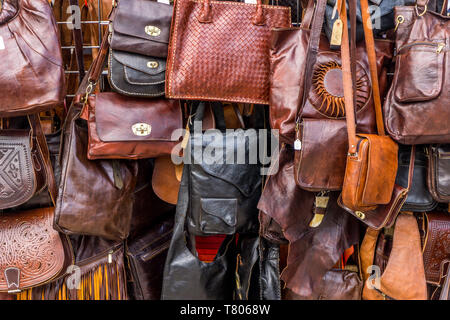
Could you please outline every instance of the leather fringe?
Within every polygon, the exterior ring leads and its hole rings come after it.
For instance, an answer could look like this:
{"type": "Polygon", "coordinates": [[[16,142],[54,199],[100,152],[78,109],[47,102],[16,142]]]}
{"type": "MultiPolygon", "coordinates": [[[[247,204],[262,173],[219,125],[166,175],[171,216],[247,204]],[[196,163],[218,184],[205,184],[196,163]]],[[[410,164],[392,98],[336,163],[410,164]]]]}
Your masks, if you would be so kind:
{"type": "Polygon", "coordinates": [[[128,300],[127,289],[126,273],[122,254],[118,259],[113,259],[111,263],[108,263],[108,256],[102,258],[94,262],[83,266],[78,266],[81,270],[81,275],[78,288],[69,289],[67,285],[67,279],[72,275],[67,275],[46,285],[29,289],[17,294],[17,300],[128,300]]]}

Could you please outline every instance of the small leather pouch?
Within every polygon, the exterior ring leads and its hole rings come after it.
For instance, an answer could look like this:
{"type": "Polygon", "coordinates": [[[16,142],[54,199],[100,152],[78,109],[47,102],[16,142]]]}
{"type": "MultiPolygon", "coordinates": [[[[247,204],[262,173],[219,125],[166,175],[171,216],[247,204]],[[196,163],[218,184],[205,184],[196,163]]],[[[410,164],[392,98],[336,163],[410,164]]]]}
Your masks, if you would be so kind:
{"type": "Polygon", "coordinates": [[[383,136],[364,134],[359,134],[357,144],[356,153],[348,155],[342,195],[342,201],[348,208],[358,211],[363,211],[374,210],[379,205],[387,205],[391,200],[394,187],[398,164],[398,146],[392,139],[387,136],[383,136]]]}
{"type": "Polygon", "coordinates": [[[119,94],[110,92],[105,92],[90,96],[88,100],[89,108],[89,117],[88,121],[89,131],[88,157],[90,160],[97,159],[129,159],[152,158],[165,155],[170,155],[173,148],[179,141],[180,136],[172,137],[175,131],[182,128],[182,114],[180,104],[178,100],[157,99],[147,100],[125,97],[119,94]]]}
{"type": "Polygon", "coordinates": [[[434,199],[439,202],[450,202],[450,143],[445,145],[433,145],[428,148],[429,161],[428,166],[428,174],[427,181],[428,187],[434,199]]]}
{"type": "Polygon", "coordinates": [[[2,240],[0,246],[0,292],[16,293],[28,288],[35,287],[51,281],[66,271],[67,266],[73,263],[71,255],[71,248],[68,244],[68,239],[60,234],[52,228],[54,208],[43,208],[33,210],[3,214],[1,215],[0,234],[7,240],[2,240]]]}
{"type": "Polygon", "coordinates": [[[425,273],[427,282],[438,286],[440,279],[440,271],[441,263],[446,259],[450,259],[450,214],[436,211],[436,212],[425,213],[427,224],[427,230],[424,243],[423,257],[424,261],[425,273]]]}
{"type": "Polygon", "coordinates": [[[295,152],[295,177],[297,185],[306,190],[311,191],[320,191],[324,190],[329,191],[340,190],[342,187],[345,171],[346,151],[348,147],[346,124],[345,120],[319,119],[303,119],[297,134],[301,136],[295,141],[301,143],[300,148],[295,148],[301,152],[295,152]]]}
{"type": "MultiPolygon", "coordinates": [[[[406,200],[402,207],[402,211],[425,212],[432,210],[437,206],[437,202],[433,198],[428,190],[426,182],[427,172],[427,157],[425,146],[418,146],[416,150],[413,177],[411,186],[406,200]]],[[[398,166],[398,170],[396,180],[396,184],[404,187],[408,186],[409,171],[411,146],[399,145],[398,166]]]]}
{"type": "Polygon", "coordinates": [[[113,15],[109,57],[108,80],[113,90],[124,95],[142,97],[157,97],[164,96],[165,86],[166,56],[167,57],[173,6],[155,1],[143,0],[121,0],[118,5],[113,15]]]}

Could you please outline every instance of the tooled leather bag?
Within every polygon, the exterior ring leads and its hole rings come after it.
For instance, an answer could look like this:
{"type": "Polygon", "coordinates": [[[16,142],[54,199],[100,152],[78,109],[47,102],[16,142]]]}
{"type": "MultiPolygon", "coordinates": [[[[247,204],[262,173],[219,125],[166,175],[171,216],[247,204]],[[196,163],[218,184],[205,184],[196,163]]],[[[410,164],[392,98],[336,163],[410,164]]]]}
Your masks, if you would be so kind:
{"type": "Polygon", "coordinates": [[[394,229],[392,248],[388,260],[383,270],[380,275],[378,284],[373,281],[373,277],[369,277],[371,272],[371,266],[376,265],[375,256],[379,235],[380,232],[370,228],[367,229],[364,239],[361,245],[361,261],[364,284],[362,299],[367,300],[427,300],[427,291],[420,239],[419,231],[416,219],[412,214],[401,213],[398,217],[394,229]]]}
{"type": "Polygon", "coordinates": [[[426,233],[423,248],[423,258],[426,278],[427,282],[435,285],[439,285],[441,273],[440,271],[442,261],[450,259],[450,213],[434,211],[432,212],[425,213],[426,221],[426,233]]]}
{"type": "MultiPolygon", "coordinates": [[[[172,134],[182,127],[182,113],[179,100],[170,100],[162,98],[154,99],[145,99],[133,97],[126,97],[114,92],[103,92],[88,96],[87,100],[89,141],[88,146],[88,159],[129,159],[152,158],[165,155],[170,155],[173,148],[179,141],[180,135],[176,136],[172,134]]],[[[89,83],[87,91],[87,96],[95,87],[101,73],[104,60],[108,47],[107,37],[104,37],[100,53],[95,62],[92,73],[89,77],[89,83]]]]}
{"type": "Polygon", "coordinates": [[[68,266],[73,263],[73,258],[70,245],[67,238],[61,235],[52,228],[54,208],[41,208],[27,211],[4,213],[0,214],[0,218],[2,222],[0,225],[0,292],[18,293],[25,289],[35,287],[47,283],[64,274],[68,266]]]}
{"type": "MultiPolygon", "coordinates": [[[[429,0],[418,0],[416,6],[400,6],[395,8],[395,16],[398,26],[396,34],[396,67],[393,81],[384,105],[384,110],[386,130],[393,139],[400,143],[412,144],[450,143],[450,128],[448,124],[450,119],[450,95],[449,88],[450,71],[448,67],[448,58],[450,31],[450,16],[431,11],[427,6],[429,0]]],[[[445,1],[444,10],[447,6],[445,1]]]]}
{"type": "MultiPolygon", "coordinates": [[[[300,28],[278,28],[272,30],[270,53],[270,120],[271,128],[279,130],[281,141],[293,145],[295,139],[296,123],[299,122],[297,129],[300,129],[301,119],[312,120],[305,122],[306,136],[319,136],[316,132],[310,133],[312,126],[328,127],[333,129],[334,133],[344,131],[343,140],[337,145],[342,145],[343,151],[339,151],[332,143],[328,143],[326,149],[321,146],[317,148],[305,147],[315,152],[322,150],[328,154],[332,146],[334,155],[346,153],[345,129],[345,114],[343,97],[342,74],[341,60],[339,50],[331,50],[327,38],[321,33],[323,17],[324,1],[318,1],[314,11],[314,1],[310,1],[306,8],[304,17],[300,28]],[[314,14],[317,21],[313,24],[314,14]],[[305,86],[310,88],[305,92],[305,86]]],[[[357,103],[358,129],[362,132],[371,133],[375,132],[375,117],[372,93],[372,88],[369,77],[369,65],[364,45],[359,42],[356,46],[357,92],[359,97],[357,103]]],[[[382,96],[387,86],[387,67],[392,57],[392,41],[378,39],[375,41],[380,90],[382,96]]],[[[325,143],[325,139],[335,139],[332,134],[327,134],[328,129],[320,132],[320,140],[309,141],[301,144],[319,143],[325,143]]],[[[340,172],[344,172],[345,162],[339,156],[341,167],[340,172]]],[[[324,156],[312,156],[315,162],[324,156]]],[[[317,170],[311,170],[317,172],[323,171],[324,167],[317,170]]]]}
{"type": "Polygon", "coordinates": [[[164,96],[165,86],[166,59],[168,52],[168,47],[173,6],[167,4],[149,0],[120,0],[110,22],[110,35],[111,47],[109,52],[108,79],[112,89],[123,95],[139,97],[157,97],[164,96]]]}
{"type": "Polygon", "coordinates": [[[40,121],[38,115],[29,115],[28,119],[31,129],[10,129],[0,130],[0,183],[1,187],[0,196],[0,209],[6,209],[16,207],[25,203],[34,196],[40,194],[47,186],[51,196],[55,199],[56,195],[52,166],[49,157],[48,147],[43,134],[40,121]]]}
{"type": "Polygon", "coordinates": [[[270,45],[270,28],[291,26],[290,8],[275,6],[263,5],[261,0],[257,0],[257,4],[238,3],[229,1],[193,0],[175,0],[167,66],[166,97],[191,100],[211,100],[250,103],[269,104],[269,58],[267,53],[270,45]]]}
{"type": "MultiPolygon", "coordinates": [[[[190,162],[185,173],[189,176],[189,191],[190,203],[187,215],[187,226],[190,234],[200,235],[246,233],[258,233],[258,214],[257,205],[261,192],[261,183],[260,166],[258,162],[252,163],[250,153],[255,154],[258,143],[257,135],[248,134],[243,129],[232,132],[226,132],[215,130],[202,133],[193,131],[188,144],[190,162]],[[224,159],[236,159],[238,152],[245,155],[246,164],[230,164],[224,159]],[[212,158],[206,150],[215,150],[216,157],[212,158]],[[218,159],[217,154],[222,154],[218,159]],[[230,146],[230,141],[234,141],[230,146]]],[[[206,105],[202,101],[195,112],[195,122],[201,122],[206,105]]],[[[215,113],[222,108],[221,103],[216,103],[213,109],[215,113]]],[[[216,119],[216,128],[224,130],[220,126],[216,119]]]]}
{"type": "Polygon", "coordinates": [[[63,105],[64,97],[64,72],[55,19],[48,1],[44,0],[3,0],[0,9],[0,59],[1,63],[0,74],[0,85],[2,89],[2,97],[0,101],[0,117],[16,116],[48,110],[55,107],[63,105]]]}
{"type": "Polygon", "coordinates": [[[439,202],[450,202],[450,143],[445,145],[433,145],[429,146],[428,151],[428,165],[427,184],[430,192],[434,199],[439,202]]]}
{"type": "Polygon", "coordinates": [[[342,204],[355,212],[363,222],[365,216],[364,212],[374,210],[381,205],[388,205],[393,197],[393,193],[398,165],[398,146],[389,136],[385,135],[381,109],[381,105],[375,59],[374,43],[371,22],[367,11],[368,5],[367,0],[361,0],[366,45],[369,57],[377,123],[378,134],[356,134],[354,110],[353,102],[355,98],[352,86],[352,78],[350,64],[350,53],[348,39],[347,18],[344,9],[343,22],[344,26],[342,51],[343,63],[344,97],[345,101],[347,128],[349,144],[345,174],[341,198],[342,204]]]}

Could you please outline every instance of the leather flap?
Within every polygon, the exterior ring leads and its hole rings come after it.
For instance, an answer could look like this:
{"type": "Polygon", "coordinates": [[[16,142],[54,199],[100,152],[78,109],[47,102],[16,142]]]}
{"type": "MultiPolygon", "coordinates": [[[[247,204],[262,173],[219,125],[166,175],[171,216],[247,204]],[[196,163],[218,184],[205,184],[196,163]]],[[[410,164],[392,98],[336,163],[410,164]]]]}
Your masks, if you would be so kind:
{"type": "Polygon", "coordinates": [[[4,0],[0,6],[0,25],[4,24],[8,22],[15,17],[19,10],[19,0],[4,0]]]}
{"type": "MultiPolygon", "coordinates": [[[[113,30],[122,34],[148,41],[150,45],[152,41],[169,44],[170,28],[172,16],[173,6],[163,3],[147,0],[121,0],[118,5],[116,15],[113,24],[113,30]],[[146,31],[146,27],[155,27],[160,30],[155,33],[149,35],[146,31]]],[[[146,54],[144,51],[142,54],[146,54]]]]}
{"type": "Polygon", "coordinates": [[[113,58],[123,65],[127,67],[132,69],[137,70],[151,76],[155,76],[160,74],[166,71],[166,60],[159,58],[145,56],[133,53],[126,52],[122,51],[112,50],[111,55],[112,53],[113,58]],[[157,66],[155,68],[155,62],[157,66]]]}
{"type": "Polygon", "coordinates": [[[391,199],[397,173],[398,161],[398,146],[389,136],[367,135],[360,134],[358,135],[365,138],[368,140],[369,148],[368,146],[367,173],[366,182],[362,198],[362,202],[366,205],[379,205],[388,204],[391,199]]]}
{"type": "Polygon", "coordinates": [[[142,99],[123,96],[119,94],[111,92],[105,92],[89,98],[89,104],[95,111],[95,118],[98,136],[104,142],[137,141],[177,141],[179,137],[173,138],[171,137],[174,130],[182,128],[182,119],[181,108],[178,100],[158,99],[142,99]]]}
{"type": "MultiPolygon", "coordinates": [[[[201,198],[202,216],[202,222],[206,222],[210,223],[211,222],[206,220],[209,220],[202,215],[205,213],[218,218],[229,226],[231,227],[235,227],[237,222],[237,199],[230,199],[208,198],[201,198]]],[[[211,229],[213,229],[213,226],[207,226],[211,229]]]]}
{"type": "Polygon", "coordinates": [[[248,156],[255,157],[251,160],[257,160],[257,147],[258,143],[256,131],[254,135],[250,135],[246,136],[246,130],[239,129],[234,131],[224,133],[217,130],[211,130],[207,131],[197,139],[195,134],[191,140],[192,150],[209,148],[207,150],[214,150],[219,154],[221,153],[223,157],[218,161],[206,158],[206,155],[199,155],[202,157],[197,159],[198,154],[192,151],[193,163],[201,166],[204,171],[210,175],[227,182],[235,187],[248,198],[253,193],[256,188],[261,187],[257,180],[261,180],[260,169],[259,165],[249,161],[248,156]],[[244,164],[237,164],[239,155],[245,155],[247,159],[244,164]],[[234,161],[226,161],[227,156],[234,157],[234,161]],[[201,146],[194,146],[197,144],[201,144],[201,146]]]}
{"type": "Polygon", "coordinates": [[[4,209],[14,207],[23,204],[33,196],[36,189],[36,179],[34,169],[30,143],[30,130],[0,130],[0,184],[2,187],[0,191],[0,209],[4,209]]]}

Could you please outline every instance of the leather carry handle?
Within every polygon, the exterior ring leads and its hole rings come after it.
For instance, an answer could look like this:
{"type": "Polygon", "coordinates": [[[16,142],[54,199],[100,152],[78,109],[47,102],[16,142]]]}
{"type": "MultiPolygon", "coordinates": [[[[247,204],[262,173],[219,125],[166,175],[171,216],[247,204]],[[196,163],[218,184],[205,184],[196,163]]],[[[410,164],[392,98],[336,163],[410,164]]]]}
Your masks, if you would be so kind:
{"type": "MultiPolygon", "coordinates": [[[[202,8],[197,18],[200,23],[212,23],[212,19],[211,0],[203,0],[202,5],[203,3],[202,8]]],[[[265,25],[262,0],[257,0],[256,10],[255,15],[252,20],[252,24],[259,26],[265,25]]]]}
{"type": "MultiPolygon", "coordinates": [[[[317,2],[314,13],[312,17],[311,29],[309,38],[306,58],[306,62],[304,78],[304,82],[303,95],[302,102],[297,113],[296,126],[297,131],[300,123],[300,115],[307,98],[310,89],[312,85],[313,72],[319,50],[320,38],[321,34],[322,26],[324,22],[326,5],[326,0],[317,0],[317,2]]],[[[309,6],[307,6],[309,10],[313,9],[309,6]]],[[[305,22],[309,25],[309,21],[305,22]]]]}

